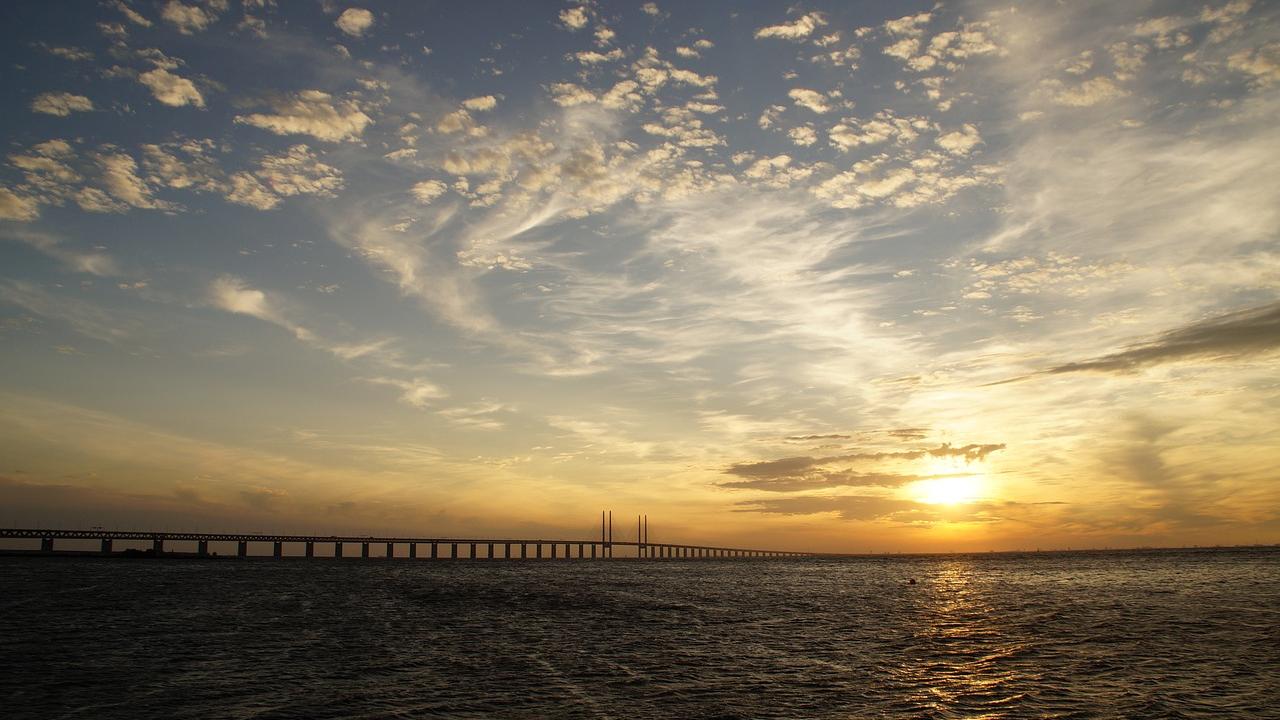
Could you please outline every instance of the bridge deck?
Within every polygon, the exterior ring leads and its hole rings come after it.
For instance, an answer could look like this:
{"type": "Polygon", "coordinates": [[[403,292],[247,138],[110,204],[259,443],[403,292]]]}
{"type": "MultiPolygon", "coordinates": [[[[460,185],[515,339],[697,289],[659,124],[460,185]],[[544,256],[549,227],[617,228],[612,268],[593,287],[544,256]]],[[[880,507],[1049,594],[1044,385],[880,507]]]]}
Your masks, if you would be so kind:
{"type": "Polygon", "coordinates": [[[814,557],[822,554],[816,553],[676,543],[666,543],[592,539],[495,538],[326,535],[306,535],[247,533],[217,533],[86,529],[19,528],[0,528],[0,539],[40,539],[51,550],[53,540],[136,541],[156,543],[171,541],[259,543],[347,544],[428,545],[490,545],[632,547],[645,550],[718,553],[731,553],[735,555],[765,557],[814,557]]]}

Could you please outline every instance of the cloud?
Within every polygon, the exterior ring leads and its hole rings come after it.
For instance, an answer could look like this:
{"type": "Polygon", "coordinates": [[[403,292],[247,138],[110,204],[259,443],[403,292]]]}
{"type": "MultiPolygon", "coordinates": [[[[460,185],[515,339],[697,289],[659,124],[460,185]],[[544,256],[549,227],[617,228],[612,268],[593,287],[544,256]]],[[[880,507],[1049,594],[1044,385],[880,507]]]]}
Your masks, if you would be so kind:
{"type": "Polygon", "coordinates": [[[971,444],[957,447],[950,444],[942,444],[937,447],[909,451],[857,452],[821,457],[799,456],[784,458],[778,460],[732,464],[723,473],[748,478],[783,478],[800,476],[815,468],[831,464],[857,462],[874,462],[890,460],[916,460],[928,458],[960,458],[967,462],[975,462],[983,460],[992,453],[1004,449],[1005,444],[971,444]]]}
{"type": "Polygon", "coordinates": [[[104,310],[101,303],[52,293],[33,283],[22,281],[0,279],[0,301],[16,305],[36,315],[64,323],[76,332],[87,337],[111,343],[117,343],[135,334],[138,329],[137,324],[114,313],[104,310]]]}
{"type": "Polygon", "coordinates": [[[739,490],[757,490],[782,493],[790,493],[841,487],[872,487],[895,488],[915,482],[943,477],[955,477],[955,475],[938,476],[933,474],[927,476],[882,472],[862,473],[843,470],[841,471],[818,471],[774,477],[761,477],[738,481],[716,483],[717,487],[739,490]]]}
{"type": "Polygon", "coordinates": [[[101,182],[105,190],[113,197],[129,206],[142,209],[169,209],[172,205],[154,198],[150,186],[137,175],[137,162],[128,154],[113,152],[103,152],[93,155],[101,171],[101,182]]]}
{"type": "Polygon", "coordinates": [[[809,89],[799,88],[789,90],[788,95],[797,106],[803,107],[819,114],[823,114],[831,110],[831,107],[826,96],[819,92],[809,89]]]}
{"type": "Polygon", "coordinates": [[[1083,372],[1128,373],[1153,365],[1192,359],[1227,360],[1280,350],[1280,303],[1273,303],[1221,315],[1164,332],[1151,341],[1132,346],[1128,349],[1087,360],[1060,365],[1032,375],[1014,379],[1021,380],[1039,375],[1083,372]]]}
{"type": "Polygon", "coordinates": [[[415,184],[411,189],[412,194],[418,202],[425,205],[430,203],[437,198],[444,194],[448,189],[444,183],[438,180],[427,180],[415,184]]]}
{"type": "MultiPolygon", "coordinates": [[[[61,262],[71,270],[99,276],[109,276],[118,275],[120,271],[113,259],[102,251],[84,252],[68,248],[62,239],[46,233],[19,229],[0,230],[0,238],[11,239],[25,244],[48,256],[61,262]]],[[[0,195],[0,210],[2,210],[2,195],[0,195]]]]}
{"type": "Polygon", "coordinates": [[[562,10],[559,14],[559,18],[563,26],[567,29],[574,31],[580,30],[588,24],[589,20],[588,8],[584,6],[576,6],[578,7],[569,8],[562,10]]]}
{"type": "Polygon", "coordinates": [[[213,306],[230,313],[246,315],[293,330],[297,327],[285,319],[269,300],[265,292],[247,286],[244,280],[233,276],[223,276],[214,280],[209,287],[210,300],[213,306]]]}
{"type": "Polygon", "coordinates": [[[235,173],[231,178],[231,187],[226,197],[231,202],[263,210],[273,209],[283,198],[304,195],[334,197],[344,186],[343,174],[336,168],[320,161],[307,145],[298,143],[283,153],[275,155],[268,154],[261,157],[255,170],[235,173]]]}
{"type": "Polygon", "coordinates": [[[753,36],[758,39],[773,38],[783,39],[795,42],[803,40],[811,35],[819,28],[828,24],[824,15],[819,12],[812,12],[804,15],[792,22],[759,28],[753,36]]]}
{"type": "MultiPolygon", "coordinates": [[[[216,14],[206,11],[199,7],[186,5],[176,0],[170,0],[163,8],[161,14],[162,19],[176,27],[181,34],[190,35],[204,30],[216,20],[216,14]]],[[[133,16],[129,15],[130,20],[134,21],[133,16]]]]}
{"type": "Polygon", "coordinates": [[[1089,107],[1116,98],[1128,95],[1127,91],[1120,87],[1110,77],[1100,76],[1092,78],[1074,86],[1064,86],[1060,81],[1054,80],[1047,81],[1042,85],[1049,90],[1051,99],[1056,104],[1072,107],[1089,107]]]}
{"type": "Polygon", "coordinates": [[[361,8],[349,8],[344,10],[334,23],[343,33],[353,37],[361,37],[374,25],[374,16],[371,11],[361,8]]]}
{"type": "Polygon", "coordinates": [[[73,62],[86,61],[91,61],[94,57],[93,53],[78,47],[70,46],[52,46],[42,42],[36,44],[50,54],[73,62]]]}
{"type": "Polygon", "coordinates": [[[73,112],[85,112],[95,110],[92,102],[88,97],[65,92],[47,92],[39,95],[32,101],[30,108],[34,112],[62,117],[68,116],[73,112]]]}
{"type": "Polygon", "coordinates": [[[929,23],[932,17],[931,13],[923,12],[916,15],[902,17],[895,20],[886,21],[883,26],[886,31],[893,35],[920,36],[923,32],[923,26],[929,23]]]}
{"type": "Polygon", "coordinates": [[[365,382],[398,388],[401,392],[400,401],[405,404],[419,409],[423,409],[429,406],[435,401],[447,397],[449,393],[437,385],[423,378],[418,377],[408,380],[386,377],[363,378],[365,382]]]}
{"type": "Polygon", "coordinates": [[[239,492],[239,496],[246,505],[261,510],[270,510],[281,501],[288,498],[288,492],[282,489],[260,486],[256,486],[239,492]]]}
{"type": "Polygon", "coordinates": [[[152,27],[153,23],[148,19],[134,10],[121,0],[115,0],[110,4],[120,12],[133,24],[143,27],[152,27]]]}
{"type": "Polygon", "coordinates": [[[971,124],[965,124],[961,130],[941,135],[935,139],[935,143],[940,147],[949,152],[956,155],[967,155],[974,147],[982,142],[981,138],[976,127],[971,124]]]}
{"type": "Polygon", "coordinates": [[[36,219],[39,215],[39,203],[33,198],[17,194],[8,188],[0,187],[0,219],[20,221],[28,221],[36,219]]]}
{"type": "Polygon", "coordinates": [[[463,101],[462,106],[466,109],[475,112],[482,112],[491,110],[495,108],[497,104],[497,99],[491,95],[485,95],[471,98],[463,101]]]}
{"type": "Polygon", "coordinates": [[[150,88],[154,97],[163,104],[174,107],[193,105],[197,107],[205,107],[204,97],[190,80],[171,73],[162,68],[157,68],[138,75],[138,82],[150,88]]]}
{"type": "Polygon", "coordinates": [[[573,83],[555,83],[550,86],[553,102],[562,107],[571,107],[583,104],[593,103],[598,100],[593,92],[573,83]]]}
{"type": "Polygon", "coordinates": [[[918,502],[873,495],[844,495],[840,496],[813,496],[763,499],[738,503],[743,512],[789,515],[806,515],[824,513],[836,513],[842,520],[863,521],[887,518],[903,512],[929,510],[918,502]]]}
{"type": "Polygon", "coordinates": [[[235,122],[261,128],[279,135],[304,134],[329,142],[352,141],[358,140],[367,126],[372,123],[372,119],[362,111],[358,103],[353,100],[334,100],[330,94],[317,90],[306,90],[268,102],[274,113],[236,116],[235,122]]]}

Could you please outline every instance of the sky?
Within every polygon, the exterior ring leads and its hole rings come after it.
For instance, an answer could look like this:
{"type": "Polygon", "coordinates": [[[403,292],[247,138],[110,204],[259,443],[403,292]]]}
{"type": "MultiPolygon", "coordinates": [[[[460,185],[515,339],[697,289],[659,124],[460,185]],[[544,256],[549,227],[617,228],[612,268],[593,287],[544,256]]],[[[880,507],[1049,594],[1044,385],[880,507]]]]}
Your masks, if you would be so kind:
{"type": "Polygon", "coordinates": [[[634,537],[634,516],[648,514],[651,541],[853,552],[1280,543],[1280,4],[1255,0],[1114,3],[404,2],[110,0],[94,3],[7,2],[0,6],[0,138],[0,525],[593,538],[602,508],[615,512],[615,539],[634,537]]]}

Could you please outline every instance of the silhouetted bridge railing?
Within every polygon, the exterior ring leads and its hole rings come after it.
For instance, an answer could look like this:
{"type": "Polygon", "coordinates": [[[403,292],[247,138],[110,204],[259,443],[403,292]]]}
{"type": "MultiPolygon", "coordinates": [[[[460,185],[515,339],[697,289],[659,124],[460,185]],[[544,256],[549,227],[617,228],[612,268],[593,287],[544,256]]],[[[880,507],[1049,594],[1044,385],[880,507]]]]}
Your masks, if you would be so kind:
{"type": "Polygon", "coordinates": [[[420,546],[429,553],[420,557],[435,559],[481,559],[504,560],[542,559],[614,559],[614,548],[623,547],[625,559],[700,559],[817,557],[823,554],[815,553],[649,542],[643,538],[637,541],[589,540],[549,540],[545,539],[339,536],[229,533],[156,532],[91,529],[0,529],[0,539],[40,539],[42,552],[53,553],[56,540],[99,541],[100,554],[112,554],[114,541],[150,543],[153,555],[165,554],[165,542],[195,542],[195,555],[209,556],[209,542],[236,542],[238,557],[249,557],[249,543],[272,543],[274,558],[283,558],[286,544],[303,546],[303,557],[316,557],[316,545],[332,545],[332,557],[344,558],[345,547],[359,545],[361,557],[369,558],[371,546],[385,545],[385,557],[394,559],[397,545],[407,547],[408,559],[418,559],[420,546]],[[460,546],[466,554],[458,554],[460,546]]]}

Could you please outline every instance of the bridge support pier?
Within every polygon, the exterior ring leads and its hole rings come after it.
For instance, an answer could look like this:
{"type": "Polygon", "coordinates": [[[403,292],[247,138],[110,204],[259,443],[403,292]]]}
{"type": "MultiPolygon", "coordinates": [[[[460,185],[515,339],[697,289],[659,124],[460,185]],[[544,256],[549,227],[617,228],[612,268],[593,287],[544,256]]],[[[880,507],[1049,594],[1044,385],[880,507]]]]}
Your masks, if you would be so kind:
{"type": "Polygon", "coordinates": [[[438,544],[434,542],[430,543],[430,559],[434,560],[438,559],[438,544]]]}
{"type": "Polygon", "coordinates": [[[334,557],[339,559],[343,557],[343,543],[339,542],[334,542],[334,557]]]}
{"type": "Polygon", "coordinates": [[[369,543],[364,541],[361,545],[361,557],[367,559],[370,555],[369,543]]]}
{"type": "Polygon", "coordinates": [[[597,548],[596,544],[592,543],[591,546],[591,559],[597,559],[597,548]]]}
{"type": "Polygon", "coordinates": [[[451,543],[451,559],[457,559],[457,543],[451,543]]]}
{"type": "Polygon", "coordinates": [[[391,559],[395,558],[395,543],[389,542],[386,545],[386,558],[391,559]]]}
{"type": "Polygon", "coordinates": [[[511,543],[504,543],[504,555],[505,559],[511,559],[511,543]]]}
{"type": "Polygon", "coordinates": [[[283,559],[283,542],[277,541],[273,543],[273,557],[276,559],[283,559]]]}
{"type": "Polygon", "coordinates": [[[247,557],[247,541],[242,541],[237,542],[237,556],[241,558],[247,557]]]}
{"type": "Polygon", "coordinates": [[[107,538],[101,539],[100,548],[100,552],[105,555],[111,554],[112,552],[113,541],[107,538]]]}
{"type": "Polygon", "coordinates": [[[307,541],[305,544],[305,556],[308,558],[314,558],[314,541],[307,541]]]}
{"type": "Polygon", "coordinates": [[[523,560],[527,559],[527,545],[524,543],[520,543],[520,559],[523,560]]]}
{"type": "Polygon", "coordinates": [[[201,540],[197,542],[197,555],[200,557],[205,557],[209,555],[208,548],[208,541],[201,540]]]}
{"type": "Polygon", "coordinates": [[[155,555],[159,555],[163,554],[164,550],[164,540],[161,538],[157,538],[153,540],[153,545],[152,549],[155,555]]]}
{"type": "Polygon", "coordinates": [[[417,557],[416,543],[408,543],[408,555],[410,559],[416,559],[417,557]]]}
{"type": "Polygon", "coordinates": [[[492,560],[494,559],[494,543],[487,543],[487,559],[492,560]]]}
{"type": "Polygon", "coordinates": [[[471,560],[475,560],[477,556],[477,543],[469,543],[470,557],[471,560]]]}
{"type": "Polygon", "coordinates": [[[540,542],[535,544],[535,559],[542,559],[542,545],[540,542]]]}
{"type": "Polygon", "coordinates": [[[41,539],[41,552],[49,553],[53,552],[54,546],[54,539],[50,537],[41,539]]]}
{"type": "Polygon", "coordinates": [[[557,559],[557,544],[552,543],[550,547],[551,559],[557,559]]]}

